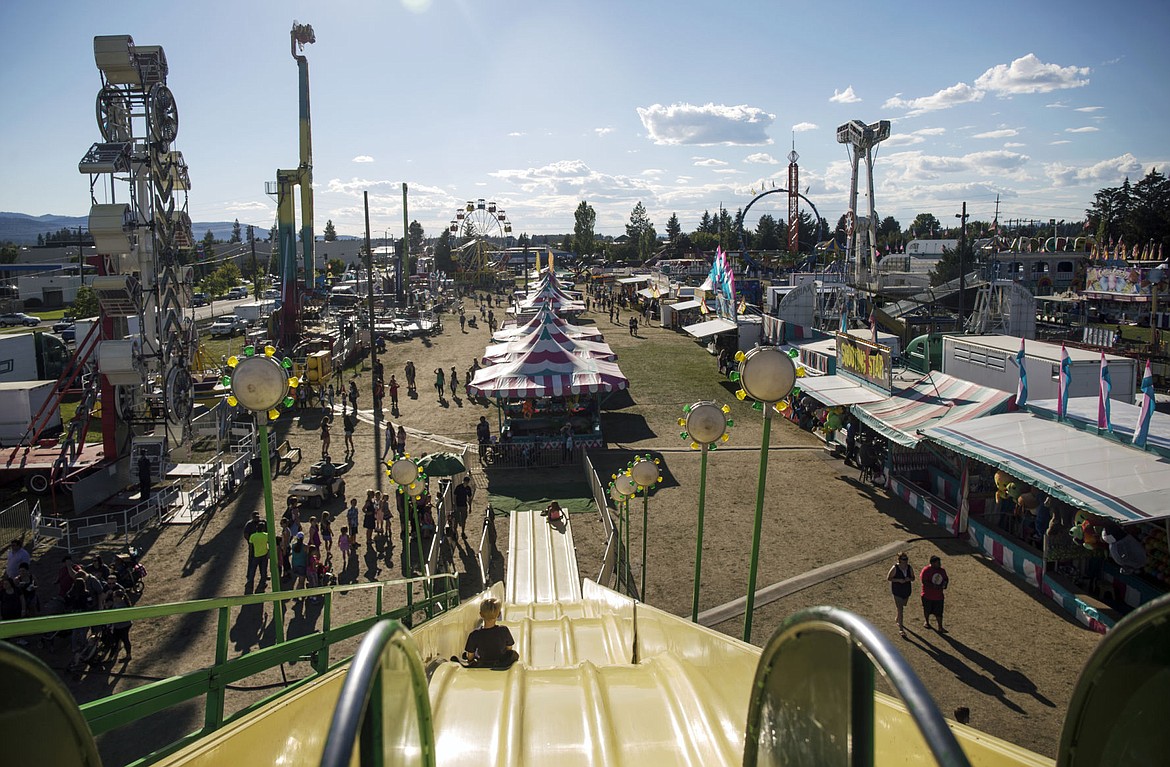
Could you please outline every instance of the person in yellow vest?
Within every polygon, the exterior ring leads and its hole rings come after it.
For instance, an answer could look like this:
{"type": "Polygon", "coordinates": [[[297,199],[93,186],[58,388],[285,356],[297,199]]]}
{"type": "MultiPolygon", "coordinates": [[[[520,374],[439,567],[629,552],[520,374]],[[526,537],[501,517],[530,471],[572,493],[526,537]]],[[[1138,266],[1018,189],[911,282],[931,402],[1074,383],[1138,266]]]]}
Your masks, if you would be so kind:
{"type": "Polygon", "coordinates": [[[248,564],[247,583],[251,586],[258,571],[261,580],[254,591],[262,591],[266,588],[268,579],[269,541],[265,522],[261,521],[248,537],[249,559],[248,564]]]}

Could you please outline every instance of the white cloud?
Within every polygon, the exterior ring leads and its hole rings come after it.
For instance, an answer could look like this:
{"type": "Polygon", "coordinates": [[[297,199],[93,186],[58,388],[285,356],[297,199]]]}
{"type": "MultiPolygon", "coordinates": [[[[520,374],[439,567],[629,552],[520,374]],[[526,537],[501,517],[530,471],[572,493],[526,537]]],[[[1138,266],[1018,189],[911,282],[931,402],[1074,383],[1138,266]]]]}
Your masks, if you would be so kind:
{"type": "Polygon", "coordinates": [[[1073,143],[1069,140],[1055,140],[1048,143],[1051,145],[1061,145],[1073,143]]]}
{"type": "Polygon", "coordinates": [[[537,168],[503,169],[490,173],[492,177],[513,184],[528,195],[574,195],[588,194],[592,197],[605,199],[615,196],[624,199],[632,192],[644,193],[650,190],[649,182],[625,176],[616,176],[594,171],[581,160],[561,160],[537,168]]]}
{"type": "Polygon", "coordinates": [[[515,131],[507,134],[509,138],[510,137],[522,137],[528,134],[524,132],[520,131],[515,131]]]}
{"type": "Polygon", "coordinates": [[[742,172],[738,169],[730,168],[725,168],[723,169],[715,169],[713,172],[717,174],[738,174],[742,172]]]}
{"type": "Polygon", "coordinates": [[[900,108],[910,110],[908,115],[915,115],[931,111],[946,109],[961,104],[975,102],[982,100],[984,92],[961,82],[928,96],[912,99],[904,99],[897,95],[889,99],[883,104],[883,108],[900,108]]]}
{"type": "Polygon", "coordinates": [[[1013,148],[1020,148],[1026,146],[1024,143],[1016,142],[1005,142],[1003,146],[1008,149],[1013,148]]]}
{"type": "Polygon", "coordinates": [[[1105,107],[1099,106],[1087,106],[1077,108],[1073,111],[1085,113],[1092,113],[1100,110],[1105,107]]]}
{"type": "Polygon", "coordinates": [[[755,153],[747,156],[744,160],[745,163],[752,164],[764,164],[773,165],[778,164],[778,161],[768,153],[755,153]]]}
{"type": "MultiPolygon", "coordinates": [[[[976,79],[973,86],[962,81],[928,96],[904,100],[900,93],[887,100],[883,107],[909,110],[907,116],[913,116],[927,112],[950,108],[957,105],[981,101],[988,94],[1004,97],[1021,94],[1044,93],[1058,90],[1082,87],[1088,84],[1089,67],[1063,66],[1041,62],[1034,54],[1030,53],[1007,64],[992,66],[976,79]]],[[[1058,102],[1046,106],[1055,107],[1065,107],[1058,102]]]]}
{"type": "Polygon", "coordinates": [[[641,171],[641,175],[645,176],[654,177],[662,176],[665,172],[665,170],[657,168],[649,168],[641,171]]]}
{"type": "Polygon", "coordinates": [[[728,163],[724,161],[712,158],[693,157],[694,165],[700,167],[719,167],[728,165],[728,163]]]}
{"type": "Polygon", "coordinates": [[[773,143],[766,133],[776,116],[759,108],[742,105],[733,106],[709,104],[700,106],[683,103],[666,106],[659,104],[637,108],[637,112],[652,141],[660,145],[759,145],[773,143]]]}
{"type": "Polygon", "coordinates": [[[600,128],[595,128],[594,131],[599,137],[603,137],[613,132],[613,127],[602,127],[600,128]]]}
{"type": "Polygon", "coordinates": [[[791,130],[794,132],[804,132],[816,130],[820,127],[813,123],[807,122],[800,122],[800,123],[793,125],[791,130]]]}
{"type": "Polygon", "coordinates": [[[924,143],[928,137],[946,134],[946,128],[925,128],[920,130],[904,133],[893,133],[882,145],[889,147],[909,146],[924,143]]]}
{"type": "Polygon", "coordinates": [[[855,93],[851,85],[842,92],[834,88],[834,95],[829,98],[829,102],[847,104],[860,102],[861,100],[855,93]]]}
{"type": "Polygon", "coordinates": [[[1092,126],[1083,126],[1085,127],[1070,128],[1066,128],[1065,131],[1067,133],[1085,133],[1098,132],[1099,128],[1092,126]]]}
{"type": "Polygon", "coordinates": [[[896,152],[883,157],[883,163],[887,168],[887,181],[899,184],[916,184],[929,180],[941,178],[944,174],[973,173],[998,176],[1002,175],[1019,176],[1030,159],[1027,155],[1005,150],[993,150],[984,152],[975,152],[960,156],[932,155],[917,151],[896,152]]]}
{"type": "Polygon", "coordinates": [[[972,138],[981,139],[995,139],[1013,137],[1019,135],[1019,130],[1005,128],[985,132],[973,135],[972,138]]]}
{"type": "Polygon", "coordinates": [[[374,158],[370,156],[366,155],[355,156],[352,160],[352,162],[359,163],[369,163],[374,162],[374,158]]]}
{"type": "Polygon", "coordinates": [[[1054,186],[1087,185],[1098,186],[1119,183],[1127,176],[1134,176],[1142,171],[1142,166],[1132,154],[1126,153],[1120,156],[1104,160],[1092,165],[1081,167],[1068,166],[1061,163],[1046,164],[1045,172],[1054,186]]]}

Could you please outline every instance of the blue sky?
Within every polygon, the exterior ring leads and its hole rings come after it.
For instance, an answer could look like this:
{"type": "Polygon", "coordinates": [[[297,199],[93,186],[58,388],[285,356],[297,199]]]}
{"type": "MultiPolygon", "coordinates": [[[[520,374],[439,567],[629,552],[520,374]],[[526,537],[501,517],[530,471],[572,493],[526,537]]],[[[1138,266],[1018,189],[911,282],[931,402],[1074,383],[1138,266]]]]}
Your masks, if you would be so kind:
{"type": "MultiPolygon", "coordinates": [[[[101,82],[91,53],[94,34],[131,34],[138,45],[163,45],[181,121],[177,140],[191,173],[190,212],[194,221],[235,220],[267,229],[275,220],[275,201],[264,194],[264,183],[298,162],[297,71],[288,46],[292,20],[313,24],[318,42],[309,46],[317,233],[329,218],[343,235],[362,232],[362,191],[369,191],[373,236],[402,234],[401,182],[410,186],[409,215],[437,236],[466,199],[486,198],[506,210],[515,233],[569,232],[581,199],[595,207],[599,234],[619,234],[640,200],[661,234],[672,211],[692,231],[704,210],[743,207],[765,185],[785,186],[792,141],[800,156],[801,186],[831,223],[848,207],[848,159],[834,129],[851,119],[894,122],[875,164],[876,208],[906,225],[921,211],[950,222],[965,200],[972,218],[990,220],[1000,196],[1000,218],[1081,219],[1096,190],[1167,166],[1170,2],[918,2],[689,2],[400,0],[309,2],[250,0],[173,3],[4,0],[0,16],[6,39],[0,76],[4,113],[0,121],[0,211],[81,215],[89,211],[89,178],[76,172],[78,160],[99,137],[93,103],[101,82]]],[[[751,210],[786,217],[786,200],[773,194],[751,210]]]]}

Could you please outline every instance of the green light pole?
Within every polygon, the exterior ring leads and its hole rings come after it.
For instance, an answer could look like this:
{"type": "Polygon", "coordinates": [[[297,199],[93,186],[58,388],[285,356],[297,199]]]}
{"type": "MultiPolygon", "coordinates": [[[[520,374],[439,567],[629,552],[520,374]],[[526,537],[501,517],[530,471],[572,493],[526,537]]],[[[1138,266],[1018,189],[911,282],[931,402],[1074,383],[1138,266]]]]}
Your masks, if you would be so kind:
{"type": "Polygon", "coordinates": [[[735,356],[740,365],[738,371],[733,373],[732,380],[738,380],[742,388],[736,393],[737,398],[743,400],[749,397],[756,401],[752,407],[763,411],[763,428],[749,576],[747,591],[743,640],[750,643],[754,607],[765,490],[770,439],[771,415],[774,407],[792,391],[796,378],[795,366],[791,358],[777,347],[756,347],[745,354],[741,351],[735,356]]]}
{"type": "MultiPolygon", "coordinates": [[[[274,347],[265,347],[263,355],[256,355],[254,346],[244,348],[244,358],[232,357],[227,361],[232,373],[223,381],[232,390],[226,401],[232,406],[240,405],[255,414],[258,426],[258,436],[268,539],[269,573],[274,593],[280,591],[280,574],[275,521],[269,448],[268,422],[278,417],[281,412],[276,408],[282,404],[291,408],[293,401],[288,392],[298,385],[298,380],[287,373],[292,365],[291,360],[276,361],[274,347]]],[[[282,611],[284,606],[278,601],[273,615],[276,643],[284,642],[283,616],[276,613],[282,611]]]]}
{"type": "MultiPolygon", "coordinates": [[[[407,505],[409,523],[403,531],[403,545],[406,569],[408,577],[407,588],[407,599],[408,609],[413,605],[413,585],[409,578],[413,576],[413,568],[410,535],[411,524],[418,532],[417,514],[414,500],[423,493],[425,475],[416,462],[406,454],[388,464],[388,475],[397,488],[398,492],[406,496],[404,501],[407,505]]],[[[421,539],[420,541],[420,563],[421,561],[421,539]]]]}
{"type": "Polygon", "coordinates": [[[650,489],[663,479],[659,474],[659,461],[648,456],[638,457],[630,466],[628,470],[629,475],[643,495],[643,521],[641,567],[640,594],[643,602],[647,601],[646,587],[648,535],[648,497],[650,489]]]}
{"type": "Polygon", "coordinates": [[[627,585],[626,591],[628,595],[629,571],[630,530],[629,509],[630,499],[637,493],[637,485],[627,470],[613,475],[612,491],[618,497],[614,498],[618,504],[619,517],[624,516],[624,560],[622,572],[622,578],[627,585]]]}
{"type": "Polygon", "coordinates": [[[685,428],[679,435],[684,439],[691,439],[691,449],[701,449],[695,567],[692,607],[692,622],[698,623],[699,600],[701,577],[704,525],[705,493],[708,451],[717,449],[719,443],[728,441],[729,437],[727,429],[734,425],[734,421],[726,417],[730,412],[730,407],[710,401],[703,401],[684,407],[684,417],[679,419],[679,425],[685,428]]]}

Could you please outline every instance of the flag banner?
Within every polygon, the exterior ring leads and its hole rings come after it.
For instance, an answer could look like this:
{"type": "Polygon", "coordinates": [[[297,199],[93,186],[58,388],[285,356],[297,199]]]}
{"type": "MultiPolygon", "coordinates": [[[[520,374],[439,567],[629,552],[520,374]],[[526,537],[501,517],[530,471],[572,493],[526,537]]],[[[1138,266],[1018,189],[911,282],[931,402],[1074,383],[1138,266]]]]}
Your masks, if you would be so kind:
{"type": "Polygon", "coordinates": [[[1061,357],[1058,388],[1058,405],[1057,412],[1058,420],[1062,420],[1066,416],[1068,403],[1071,379],[1071,359],[1064,344],[1062,342],[1061,351],[1061,357]]]}
{"type": "Polygon", "coordinates": [[[1142,399],[1141,408],[1138,419],[1138,425],[1133,437],[1132,444],[1137,447],[1144,448],[1147,441],[1152,418],[1155,408],[1155,391],[1150,361],[1148,359],[1141,385],[1142,399]]]}
{"type": "Polygon", "coordinates": [[[1097,428],[1112,432],[1110,414],[1110,408],[1111,378],[1104,352],[1102,350],[1101,357],[1098,414],[1097,428]]]}
{"type": "Polygon", "coordinates": [[[1017,407],[1023,408],[1026,404],[1028,395],[1028,390],[1027,375],[1025,361],[1026,357],[1025,352],[1025,340],[1021,338],[1020,348],[1016,356],[1015,361],[1018,368],[1019,379],[1017,388],[1016,403],[1017,407]]]}

